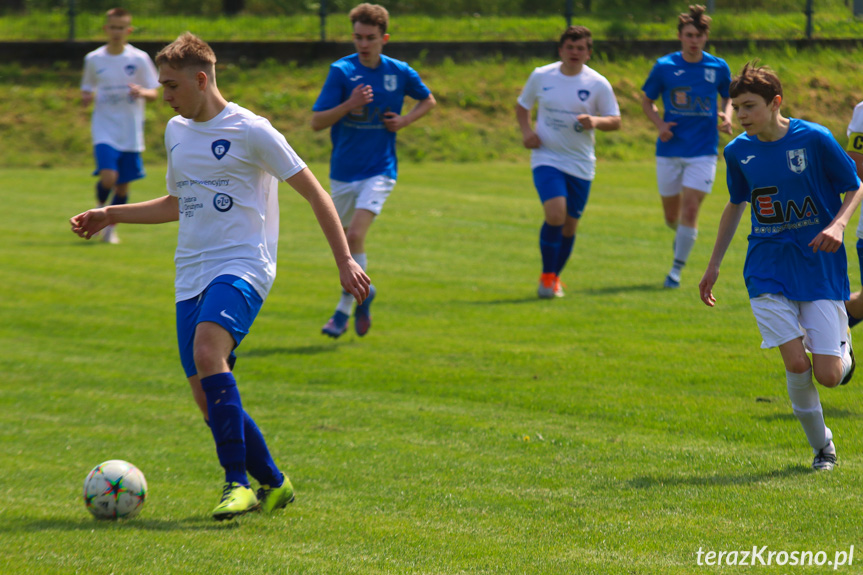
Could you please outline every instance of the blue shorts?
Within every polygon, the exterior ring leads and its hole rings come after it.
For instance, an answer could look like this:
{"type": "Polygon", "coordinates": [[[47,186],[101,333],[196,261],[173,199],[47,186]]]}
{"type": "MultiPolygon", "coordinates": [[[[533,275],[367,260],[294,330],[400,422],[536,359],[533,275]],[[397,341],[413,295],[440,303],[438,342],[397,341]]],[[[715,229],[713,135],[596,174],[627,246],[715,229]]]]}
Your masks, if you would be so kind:
{"type": "Polygon", "coordinates": [[[94,149],[94,156],[96,164],[96,169],[92,175],[98,175],[103,170],[110,170],[118,172],[119,176],[116,183],[121,184],[143,178],[145,175],[141,154],[138,152],[123,152],[119,151],[107,144],[97,144],[94,149]]]}
{"type": "Polygon", "coordinates": [[[573,218],[580,219],[587,203],[591,185],[591,181],[581,179],[563,172],[551,166],[537,166],[533,171],[533,177],[535,186],[542,202],[562,196],[566,198],[568,216],[573,218]]]}
{"type": "Polygon", "coordinates": [[[263,301],[254,289],[247,281],[232,275],[222,275],[213,280],[199,296],[176,303],[176,318],[178,342],[181,362],[187,378],[197,374],[194,358],[194,338],[197,325],[202,322],[212,322],[218,324],[231,334],[237,347],[248,333],[255,318],[262,307],[263,301]]]}

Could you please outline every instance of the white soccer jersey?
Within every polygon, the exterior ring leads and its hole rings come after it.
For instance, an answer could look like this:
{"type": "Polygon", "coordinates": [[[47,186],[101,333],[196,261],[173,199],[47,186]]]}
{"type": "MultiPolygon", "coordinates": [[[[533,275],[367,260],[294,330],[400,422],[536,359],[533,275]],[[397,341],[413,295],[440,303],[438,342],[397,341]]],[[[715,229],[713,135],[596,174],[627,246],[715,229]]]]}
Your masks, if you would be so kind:
{"type": "Polygon", "coordinates": [[[281,134],[273,128],[270,121],[230,102],[221,113],[207,122],[197,122],[177,116],[168,121],[165,136],[168,164],[166,179],[168,192],[179,199],[180,222],[176,255],[176,300],[181,301],[198,296],[214,278],[226,274],[235,275],[248,281],[262,298],[266,298],[275,278],[279,225],[278,180],[286,180],[306,167],[281,134]]]}
{"type": "Polygon", "coordinates": [[[611,85],[602,75],[585,65],[580,73],[574,76],[567,76],[561,73],[561,61],[534,69],[518,99],[518,104],[529,111],[538,102],[536,130],[542,145],[531,153],[531,168],[543,165],[554,167],[568,174],[586,180],[593,180],[595,173],[595,130],[584,130],[576,118],[583,114],[598,116],[620,116],[619,107],[611,85]]]}
{"type": "MultiPolygon", "coordinates": [[[[852,117],[847,129],[848,143],[846,149],[848,151],[863,154],[863,101],[855,106],[852,117]]],[[[863,239],[863,218],[861,218],[856,231],[856,238],[863,239]]]]}
{"type": "Polygon", "coordinates": [[[108,53],[106,45],[86,54],[81,90],[95,93],[95,103],[92,115],[91,129],[93,145],[107,144],[118,150],[126,152],[140,152],[144,150],[144,135],[143,131],[145,102],[143,98],[130,98],[128,84],[136,84],[148,89],[159,88],[158,74],[152,61],[146,52],[127,44],[122,54],[112,55],[108,53]]]}

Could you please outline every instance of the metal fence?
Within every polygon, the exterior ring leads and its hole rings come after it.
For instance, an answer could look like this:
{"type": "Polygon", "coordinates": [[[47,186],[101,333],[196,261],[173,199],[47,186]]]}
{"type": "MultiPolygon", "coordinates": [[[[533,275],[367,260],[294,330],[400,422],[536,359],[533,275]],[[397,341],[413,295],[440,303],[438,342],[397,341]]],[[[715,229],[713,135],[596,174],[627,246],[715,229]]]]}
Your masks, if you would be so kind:
{"type": "MultiPolygon", "coordinates": [[[[103,40],[104,13],[112,7],[121,6],[131,11],[136,29],[135,38],[142,40],[170,40],[190,27],[186,24],[193,19],[197,27],[205,27],[208,40],[228,41],[291,40],[308,41],[350,38],[350,28],[344,15],[361,0],[0,0],[0,41],[62,40],[79,41],[103,40]]],[[[863,15],[863,0],[371,0],[386,6],[393,16],[423,16],[454,19],[534,18],[549,17],[562,24],[571,22],[574,17],[595,16],[611,23],[607,28],[632,35],[651,21],[675,15],[691,3],[704,3],[711,14],[761,9],[772,14],[787,13],[801,16],[801,25],[788,36],[799,38],[805,25],[805,38],[812,37],[813,16],[830,15],[848,21],[848,37],[856,36],[863,27],[857,18],[863,15]]]]}

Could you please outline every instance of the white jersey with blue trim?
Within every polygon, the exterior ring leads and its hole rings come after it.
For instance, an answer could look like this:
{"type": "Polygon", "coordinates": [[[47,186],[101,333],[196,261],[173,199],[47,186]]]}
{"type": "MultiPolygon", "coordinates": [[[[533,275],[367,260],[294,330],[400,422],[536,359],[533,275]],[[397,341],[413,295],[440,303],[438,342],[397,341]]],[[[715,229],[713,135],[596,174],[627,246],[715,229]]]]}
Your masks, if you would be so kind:
{"type": "Polygon", "coordinates": [[[145,149],[143,128],[145,103],[144,98],[132,98],[129,94],[129,84],[136,84],[148,89],[159,88],[158,74],[152,61],[146,52],[127,44],[121,54],[113,55],[107,51],[107,46],[103,46],[87,54],[85,58],[81,90],[95,94],[91,131],[93,144],[107,144],[120,151],[127,152],[140,152],[145,149]]]}
{"type": "Polygon", "coordinates": [[[181,301],[198,296],[218,275],[235,275],[248,281],[262,298],[266,298],[275,279],[279,226],[278,181],[286,180],[307,167],[268,120],[230,102],[217,116],[206,122],[197,122],[177,116],[169,121],[165,135],[165,145],[168,152],[167,190],[179,200],[179,229],[176,255],[176,300],[181,301]]]}
{"type": "Polygon", "coordinates": [[[793,301],[813,301],[822,299],[846,301],[850,293],[845,249],[833,253],[814,251],[808,244],[835,218],[842,204],[844,193],[857,190],[860,185],[854,164],[825,127],[792,117],[787,134],[777,141],[765,142],[742,133],[725,147],[724,154],[727,166],[727,180],[731,203],[751,202],[751,229],[744,273],[748,293],[751,298],[767,293],[781,294],[793,301]]]}
{"type": "MultiPolygon", "coordinates": [[[[848,142],[846,148],[846,152],[854,152],[859,154],[863,154],[863,101],[855,106],[851,120],[847,129],[848,142]]],[[[863,218],[860,218],[856,232],[856,237],[863,240],[863,218]]]]}
{"type": "Polygon", "coordinates": [[[531,156],[531,167],[550,166],[581,179],[592,181],[595,175],[595,130],[585,130],[577,120],[578,116],[584,114],[596,116],[620,116],[620,110],[612,88],[607,79],[585,64],[580,73],[574,76],[567,76],[561,72],[562,61],[535,68],[518,98],[518,104],[530,111],[536,102],[538,106],[536,132],[541,141],[541,146],[533,150],[531,156]]]}

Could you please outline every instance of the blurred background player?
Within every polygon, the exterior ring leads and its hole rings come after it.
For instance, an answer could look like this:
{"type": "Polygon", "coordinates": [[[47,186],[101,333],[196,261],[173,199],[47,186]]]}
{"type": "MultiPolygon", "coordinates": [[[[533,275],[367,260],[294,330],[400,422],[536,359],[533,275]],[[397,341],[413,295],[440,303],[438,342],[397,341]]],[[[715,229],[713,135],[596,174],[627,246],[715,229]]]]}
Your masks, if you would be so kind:
{"type": "Polygon", "coordinates": [[[564,296],[560,275],[572,251],[579,221],[583,213],[595,174],[595,130],[611,131],[620,129],[620,110],[612,88],[607,79],[586,65],[592,53],[592,39],[590,30],[583,26],[570,26],[560,37],[558,47],[560,61],[537,68],[532,72],[519,97],[515,110],[525,147],[531,150],[531,164],[534,182],[544,209],[544,222],[539,233],[542,268],[538,290],[540,299],[564,296]],[[531,109],[537,103],[536,131],[531,126],[531,109]]]}
{"type": "Polygon", "coordinates": [[[643,86],[642,109],[657,128],[656,157],[657,179],[666,225],[675,232],[673,265],[663,283],[666,288],[679,288],[681,274],[697,238],[697,221],[701,204],[711,191],[715,177],[719,138],[717,129],[732,134],[730,102],[728,96],[730,70],[725,61],[704,51],[709,34],[711,18],[705,14],[705,6],[689,6],[689,12],[678,16],[678,36],[683,50],[662,57],[657,60],[643,86]],[[662,96],[664,112],[661,118],[654,100],[662,96]],[[717,94],[722,98],[717,112],[717,94]]]}
{"type": "MultiPolygon", "coordinates": [[[[863,101],[856,105],[847,130],[848,141],[846,151],[855,164],[858,176],[863,178],[863,101]]],[[[846,304],[846,310],[848,314],[849,328],[863,320],[863,292],[859,291],[851,294],[850,299],[846,304]]],[[[856,247],[861,274],[863,278],[863,218],[861,218],[856,231],[857,241],[856,247]]]]}
{"type": "MultiPolygon", "coordinates": [[[[108,43],[86,55],[81,86],[83,107],[95,101],[92,116],[91,129],[96,167],[94,174],[99,176],[96,186],[97,207],[104,207],[114,190],[113,205],[121,205],[128,201],[129,183],[145,176],[141,155],[144,149],[144,103],[158,98],[158,76],[154,65],[148,54],[128,44],[127,39],[132,31],[132,15],[121,7],[107,11],[104,29],[108,37],[108,43]]],[[[102,240],[110,243],[118,243],[119,239],[112,225],[104,230],[102,240]]]]}
{"type": "Polygon", "coordinates": [[[734,109],[745,132],[728,144],[724,151],[730,200],[723,211],[713,252],[700,285],[701,300],[712,308],[716,302],[712,289],[718,279],[721,263],[743,214],[751,202],[751,229],[743,273],[751,304],[762,339],[762,348],[779,348],[786,371],[786,383],[795,416],[801,424],[815,455],[812,466],[816,470],[832,470],[837,458],[831,430],[826,427],[819,395],[812,378],[830,388],[850,382],[855,366],[844,304],[849,295],[846,255],[843,242],[845,227],[861,199],[861,183],[851,160],[824,126],[781,116],[782,86],[774,71],[748,63],[729,86],[734,109]]]}
{"type": "Polygon", "coordinates": [[[248,333],[275,280],[279,227],[278,181],[285,181],[309,202],[334,254],[343,288],[361,301],[368,295],[369,279],[352,258],[335,209],[328,194],[279,132],[265,119],[224,99],[216,85],[215,55],[208,44],[187,32],[156,55],[165,101],[178,113],[167,125],[165,136],[168,164],[166,179],[168,195],[146,202],[94,209],[70,218],[73,232],[86,238],[117,222],[155,224],[180,220],[176,256],[176,314],[180,358],[197,404],[211,430],[225,478],[221,501],[211,513],[216,520],[229,519],[260,507],[267,513],[285,506],[295,498],[291,483],[274,463],[260,429],[244,409],[229,358],[248,333]],[[261,483],[257,495],[250,487],[246,471],[261,483]]]}
{"type": "MultiPolygon", "coordinates": [[[[414,122],[430,111],[436,104],[434,97],[415,71],[408,64],[383,55],[382,50],[389,38],[387,31],[389,19],[387,10],[381,6],[365,3],[354,8],[349,15],[353,28],[353,41],[357,52],[332,64],[321,92],[313,107],[312,127],[316,132],[330,127],[332,146],[330,180],[332,198],[346,232],[351,254],[364,270],[368,267],[365,240],[369,229],[395,185],[397,177],[396,132],[414,122]],[[418,102],[408,114],[401,115],[405,95],[418,102]]],[[[335,312],[322,329],[323,334],[336,338],[345,332],[354,302],[353,295],[343,291],[335,312]]],[[[365,336],[371,325],[370,306],[377,293],[373,285],[369,297],[356,307],[354,326],[358,336],[365,336]]]]}

